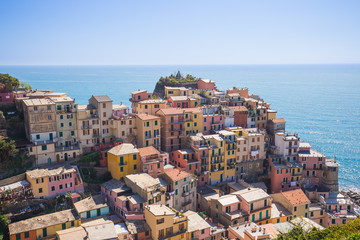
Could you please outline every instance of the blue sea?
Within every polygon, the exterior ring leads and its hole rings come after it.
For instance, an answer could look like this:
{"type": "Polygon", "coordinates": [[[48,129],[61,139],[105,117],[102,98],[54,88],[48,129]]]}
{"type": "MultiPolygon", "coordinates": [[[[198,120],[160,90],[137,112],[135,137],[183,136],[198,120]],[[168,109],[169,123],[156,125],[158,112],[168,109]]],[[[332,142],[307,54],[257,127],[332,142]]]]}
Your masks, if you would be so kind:
{"type": "Polygon", "coordinates": [[[258,95],[271,104],[271,109],[277,110],[277,116],[286,118],[286,131],[299,133],[301,140],[310,142],[312,147],[332,158],[335,157],[341,165],[339,179],[342,189],[360,189],[360,65],[233,65],[199,66],[192,66],[0,66],[0,73],[8,73],[23,81],[29,82],[34,89],[51,89],[57,92],[65,92],[80,104],[86,104],[91,95],[107,94],[112,98],[115,104],[123,103],[129,105],[130,92],[140,89],[145,89],[152,92],[158,79],[163,76],[175,73],[179,70],[184,74],[191,74],[197,77],[208,78],[216,81],[218,88],[224,90],[233,86],[242,87],[248,87],[251,93],[258,95]]]}

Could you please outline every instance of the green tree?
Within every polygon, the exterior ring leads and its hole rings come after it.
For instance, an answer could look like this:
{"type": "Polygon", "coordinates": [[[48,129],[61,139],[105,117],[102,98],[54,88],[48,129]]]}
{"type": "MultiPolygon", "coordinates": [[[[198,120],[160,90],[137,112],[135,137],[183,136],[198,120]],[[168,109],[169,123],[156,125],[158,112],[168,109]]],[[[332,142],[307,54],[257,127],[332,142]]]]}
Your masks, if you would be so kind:
{"type": "Polygon", "coordinates": [[[25,88],[27,90],[31,90],[32,88],[30,84],[26,82],[22,81],[21,80],[20,85],[21,88],[25,88]]]}
{"type": "Polygon", "coordinates": [[[16,154],[18,151],[16,148],[15,141],[11,140],[12,141],[0,140],[0,162],[4,162],[8,160],[12,157],[12,155],[16,154]]]}
{"type": "Polygon", "coordinates": [[[10,91],[14,91],[16,89],[20,86],[20,83],[18,79],[9,75],[10,74],[1,74],[0,72],[0,83],[3,85],[5,85],[6,89],[10,91]]]}
{"type": "Polygon", "coordinates": [[[0,213],[0,234],[3,234],[3,238],[1,239],[5,240],[9,239],[8,224],[8,219],[6,215],[2,213],[0,213]]]}

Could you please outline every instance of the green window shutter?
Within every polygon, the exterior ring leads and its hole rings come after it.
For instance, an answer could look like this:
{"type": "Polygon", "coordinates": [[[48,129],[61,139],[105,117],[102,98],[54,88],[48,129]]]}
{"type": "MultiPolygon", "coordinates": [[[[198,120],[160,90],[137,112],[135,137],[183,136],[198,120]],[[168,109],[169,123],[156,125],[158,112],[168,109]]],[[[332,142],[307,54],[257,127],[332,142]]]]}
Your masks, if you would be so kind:
{"type": "Polygon", "coordinates": [[[60,119],[63,119],[63,115],[60,115],[60,119]]]}
{"type": "Polygon", "coordinates": [[[175,195],[178,195],[178,189],[175,190],[175,195]]]}
{"type": "Polygon", "coordinates": [[[47,150],[47,145],[42,145],[42,149],[43,151],[47,150]]]}
{"type": "Polygon", "coordinates": [[[63,137],[63,132],[59,132],[59,136],[62,137],[63,137]]]}
{"type": "Polygon", "coordinates": [[[63,230],[66,229],[66,223],[64,223],[63,222],[62,227],[63,230]]]}
{"type": "Polygon", "coordinates": [[[64,123],[61,123],[60,126],[63,127],[64,127],[64,123]]]}
{"type": "Polygon", "coordinates": [[[74,131],[71,131],[71,136],[74,136],[74,131]]]}

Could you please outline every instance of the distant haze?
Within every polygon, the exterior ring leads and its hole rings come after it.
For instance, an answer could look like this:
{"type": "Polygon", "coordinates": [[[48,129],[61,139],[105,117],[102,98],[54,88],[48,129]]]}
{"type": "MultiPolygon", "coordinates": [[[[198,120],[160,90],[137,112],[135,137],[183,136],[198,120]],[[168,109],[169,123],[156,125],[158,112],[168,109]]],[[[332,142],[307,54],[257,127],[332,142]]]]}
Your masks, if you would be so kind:
{"type": "Polygon", "coordinates": [[[0,65],[123,65],[240,64],[295,64],[340,63],[360,63],[360,1],[306,0],[298,1],[276,0],[241,1],[237,0],[221,1],[216,0],[183,1],[121,1],[117,0],[97,1],[85,0],[69,1],[29,1],[0,1],[0,28],[1,32],[0,43],[0,65]]]}

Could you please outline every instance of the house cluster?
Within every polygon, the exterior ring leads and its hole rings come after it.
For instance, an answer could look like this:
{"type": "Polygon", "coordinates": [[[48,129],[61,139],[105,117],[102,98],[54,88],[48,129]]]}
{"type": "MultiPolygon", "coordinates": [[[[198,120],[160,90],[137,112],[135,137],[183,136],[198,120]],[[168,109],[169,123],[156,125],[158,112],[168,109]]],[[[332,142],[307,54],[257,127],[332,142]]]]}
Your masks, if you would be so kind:
{"type": "Polygon", "coordinates": [[[311,147],[309,143],[301,141],[297,134],[287,132],[285,119],[276,117],[277,112],[271,109],[269,104],[258,96],[250,94],[247,88],[235,88],[219,91],[213,80],[199,79],[195,88],[165,86],[163,100],[142,89],[131,93],[131,110],[123,104],[115,105],[107,95],[92,96],[87,105],[79,105],[64,93],[56,93],[49,91],[32,91],[15,98],[15,103],[24,114],[26,132],[28,140],[27,151],[34,159],[34,164],[38,169],[26,172],[26,183],[30,185],[33,197],[50,198],[69,192],[84,192],[84,187],[77,166],[53,168],[53,164],[74,160],[86,153],[98,151],[101,158],[100,164],[111,172],[112,180],[101,184],[101,194],[80,200],[75,200],[72,209],[11,223],[9,227],[11,239],[124,239],[271,239],[297,226],[322,229],[329,226],[342,225],[358,216],[351,201],[339,192],[338,181],[339,164],[311,147]]]}

